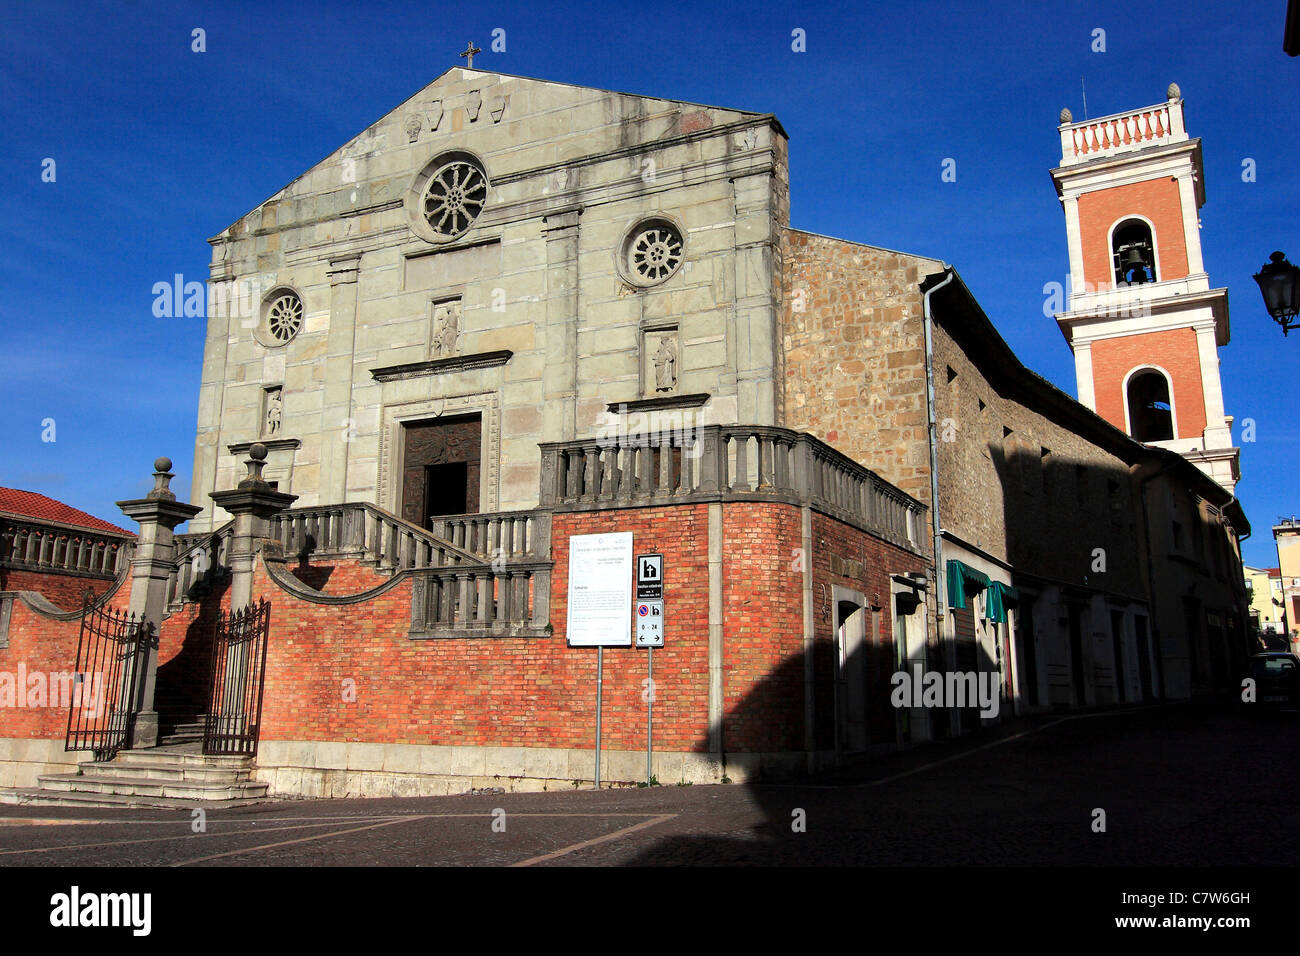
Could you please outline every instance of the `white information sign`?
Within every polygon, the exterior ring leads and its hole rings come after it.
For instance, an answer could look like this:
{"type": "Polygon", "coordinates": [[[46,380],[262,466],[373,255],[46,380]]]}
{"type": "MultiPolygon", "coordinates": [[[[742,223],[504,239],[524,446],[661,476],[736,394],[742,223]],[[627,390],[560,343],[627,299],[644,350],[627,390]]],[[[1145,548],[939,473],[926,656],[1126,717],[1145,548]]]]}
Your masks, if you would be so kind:
{"type": "Polygon", "coordinates": [[[586,535],[574,535],[569,537],[569,568],[567,633],[569,646],[631,646],[632,640],[629,611],[633,593],[633,534],[628,532],[586,535]]]}

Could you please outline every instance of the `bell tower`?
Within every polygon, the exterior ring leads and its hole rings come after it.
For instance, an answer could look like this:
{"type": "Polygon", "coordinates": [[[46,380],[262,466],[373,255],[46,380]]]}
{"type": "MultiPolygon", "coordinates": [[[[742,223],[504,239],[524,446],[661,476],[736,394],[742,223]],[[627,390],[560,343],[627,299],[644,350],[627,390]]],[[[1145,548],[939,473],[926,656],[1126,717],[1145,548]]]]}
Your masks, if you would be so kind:
{"type": "Polygon", "coordinates": [[[1074,353],[1079,401],[1139,441],[1182,453],[1231,492],[1239,478],[1239,449],[1232,446],[1231,419],[1224,412],[1217,349],[1229,342],[1227,289],[1212,289],[1202,261],[1198,211],[1205,199],[1200,140],[1187,136],[1180,89],[1171,83],[1165,103],[1076,123],[1068,109],[1061,112],[1061,164],[1051,172],[1065,212],[1070,270],[1067,309],[1055,317],[1074,353]]]}

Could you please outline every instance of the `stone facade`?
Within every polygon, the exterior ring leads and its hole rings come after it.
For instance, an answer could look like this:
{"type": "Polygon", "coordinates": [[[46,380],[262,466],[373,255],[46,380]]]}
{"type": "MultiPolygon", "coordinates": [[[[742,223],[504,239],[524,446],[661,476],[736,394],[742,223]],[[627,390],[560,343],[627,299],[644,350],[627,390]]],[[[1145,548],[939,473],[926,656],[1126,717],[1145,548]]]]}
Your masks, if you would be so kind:
{"type": "MultiPolygon", "coordinates": [[[[230,447],[273,436],[266,476],[305,505],[365,500],[398,512],[402,424],[452,414],[480,414],[484,463],[478,511],[531,507],[537,502],[538,443],[592,435],[612,404],[668,394],[707,394],[698,422],[775,424],[778,413],[775,328],[780,292],[780,235],[788,216],[785,134],[770,116],[453,68],[213,239],[210,289],[254,289],[248,308],[217,310],[208,320],[191,500],[208,507],[191,529],[211,529],[226,520],[208,505],[208,492],[233,486],[238,468],[230,447]],[[488,184],[478,217],[450,238],[433,231],[424,216],[433,179],[450,163],[478,170],[488,184]],[[637,274],[632,245],[652,227],[680,239],[668,276],[637,274]],[[284,344],[276,339],[271,313],[287,294],[301,300],[300,330],[284,344]],[[656,379],[654,357],[666,336],[675,355],[671,386],[656,379]],[[279,426],[266,436],[268,393],[279,388],[279,426]]],[[[651,257],[670,247],[651,244],[651,257]]]]}
{"type": "Polygon", "coordinates": [[[790,229],[785,234],[785,307],[782,312],[784,366],[783,425],[821,438],[925,503],[930,497],[924,347],[921,320],[920,279],[942,268],[938,261],[790,229]]]}

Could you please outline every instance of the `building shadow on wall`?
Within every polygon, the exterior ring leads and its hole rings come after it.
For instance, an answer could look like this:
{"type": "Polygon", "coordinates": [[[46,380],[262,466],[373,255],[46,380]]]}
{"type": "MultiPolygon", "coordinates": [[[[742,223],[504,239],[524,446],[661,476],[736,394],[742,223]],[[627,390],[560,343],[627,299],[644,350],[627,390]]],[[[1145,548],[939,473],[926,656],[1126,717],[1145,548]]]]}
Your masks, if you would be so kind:
{"type": "Polygon", "coordinates": [[[297,552],[298,563],[294,566],[288,568],[291,574],[307,586],[319,591],[324,591],[326,584],[335,570],[334,566],[324,565],[311,565],[310,560],[316,549],[316,538],[312,535],[307,533],[302,547],[297,552]]]}
{"type": "MultiPolygon", "coordinates": [[[[874,758],[864,753],[846,755],[842,765],[809,774],[804,754],[793,773],[764,775],[733,785],[744,789],[750,812],[739,818],[728,816],[727,831],[663,837],[625,864],[635,866],[727,865],[786,866],[825,864],[829,859],[840,865],[868,865],[874,862],[868,846],[893,839],[892,831],[906,829],[906,821],[882,811],[877,790],[859,786],[867,778],[891,773],[918,752],[913,748],[902,754],[886,750],[874,758]],[[875,769],[886,760],[888,769],[875,769]]],[[[760,740],[803,751],[804,657],[801,653],[789,656],[723,717],[724,749],[728,740],[760,740]],[[761,737],[752,737],[754,728],[768,728],[761,737]],[[773,727],[774,715],[789,715],[773,727]]],[[[813,645],[816,708],[814,732],[816,750],[834,751],[837,719],[834,694],[835,644],[822,639],[813,645]]],[[[892,688],[888,678],[895,672],[890,646],[876,641],[860,650],[861,660],[848,659],[843,671],[848,674],[860,663],[865,673],[879,675],[869,687],[863,710],[870,715],[881,703],[895,713],[889,698],[892,688]]],[[[899,720],[889,741],[872,738],[876,745],[897,743],[903,723],[899,720]]],[[[729,774],[737,774],[738,756],[732,753],[725,764],[729,774]]],[[[967,747],[967,739],[982,739],[978,730],[964,736],[956,746],[967,747]]],[[[708,752],[707,739],[696,742],[696,752],[708,752]]],[[[981,653],[980,669],[996,667],[981,653]]],[[[931,712],[932,722],[946,712],[937,709],[931,712]]],[[[928,748],[922,759],[930,759],[928,748]]]]}
{"type": "Polygon", "coordinates": [[[180,648],[174,656],[158,666],[154,705],[160,714],[160,724],[164,733],[175,723],[204,714],[207,708],[212,675],[212,655],[222,602],[229,586],[229,578],[206,586],[193,595],[198,606],[198,614],[186,627],[180,648]]]}

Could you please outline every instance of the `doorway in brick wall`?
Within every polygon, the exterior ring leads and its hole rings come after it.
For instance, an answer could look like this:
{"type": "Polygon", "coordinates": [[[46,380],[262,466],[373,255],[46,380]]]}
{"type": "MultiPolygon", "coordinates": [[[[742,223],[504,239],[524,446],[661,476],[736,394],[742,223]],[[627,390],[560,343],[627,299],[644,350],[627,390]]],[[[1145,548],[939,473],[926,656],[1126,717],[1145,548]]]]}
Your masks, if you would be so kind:
{"type": "Polygon", "coordinates": [[[870,649],[867,634],[867,610],[854,600],[837,600],[836,659],[837,748],[843,755],[863,753],[868,746],[867,656],[870,649]]]}
{"type": "Polygon", "coordinates": [[[401,517],[424,528],[430,527],[433,518],[445,515],[475,513],[479,512],[481,461],[481,415],[476,414],[403,423],[403,463],[401,496],[401,517]]]}

